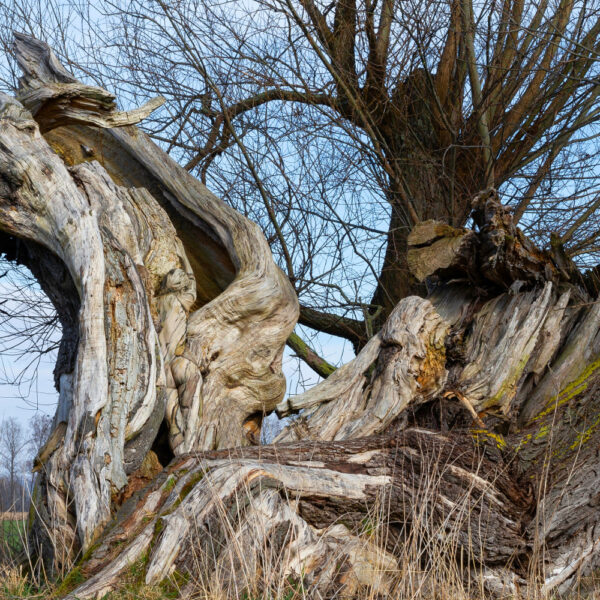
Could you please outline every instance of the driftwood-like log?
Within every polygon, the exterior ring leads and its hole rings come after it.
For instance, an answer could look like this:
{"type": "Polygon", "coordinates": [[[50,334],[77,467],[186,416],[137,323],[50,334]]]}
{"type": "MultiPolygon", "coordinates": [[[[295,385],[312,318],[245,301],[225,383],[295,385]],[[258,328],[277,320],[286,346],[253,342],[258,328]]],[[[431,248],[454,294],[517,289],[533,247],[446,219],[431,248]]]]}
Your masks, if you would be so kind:
{"type": "MultiPolygon", "coordinates": [[[[80,304],[75,359],[70,371],[59,375],[60,398],[54,429],[66,428],[63,439],[37,461],[45,463],[39,493],[46,497],[39,507],[41,535],[61,529],[61,539],[52,539],[52,547],[61,544],[60,561],[91,545],[111,517],[114,494],[123,489],[154,443],[163,419],[168,427],[170,453],[248,444],[246,421],[271,410],[282,397],[286,386],[280,367],[284,344],[298,317],[297,300],[287,279],[273,262],[268,246],[258,227],[222,203],[136,130],[123,130],[115,137],[131,160],[155,183],[152,188],[117,186],[104,167],[95,161],[66,166],[41,135],[34,119],[16,100],[3,96],[0,162],[1,181],[0,218],[4,232],[48,248],[67,268],[80,304]],[[196,309],[196,278],[176,229],[161,203],[172,202],[189,229],[206,228],[235,265],[235,277],[218,299],[196,309]]],[[[40,116],[46,130],[54,123],[68,123],[80,103],[72,103],[51,122],[45,117],[50,102],[53,114],[63,105],[52,100],[39,101],[47,87],[51,91],[67,77],[50,49],[35,40],[18,37],[16,52],[24,72],[19,98],[40,116]]],[[[85,109],[74,118],[75,124],[99,124],[85,109]]],[[[51,285],[53,276],[39,273],[51,285]]]]}
{"type": "Polygon", "coordinates": [[[250,449],[237,449],[177,458],[160,478],[117,516],[117,524],[83,569],[89,580],[71,593],[69,599],[97,597],[114,588],[118,574],[149,552],[145,583],[158,583],[174,572],[192,580],[190,591],[195,587],[210,589],[211,583],[235,595],[253,584],[264,590],[260,572],[300,581],[309,597],[344,595],[367,588],[377,593],[391,593],[403,537],[423,517],[435,533],[458,531],[455,552],[477,547],[478,560],[501,566],[527,549],[528,542],[523,533],[532,500],[513,479],[497,454],[491,458],[473,447],[465,451],[461,438],[451,439],[425,430],[409,429],[398,436],[367,438],[342,443],[296,444],[250,449]],[[358,535],[368,526],[379,529],[368,543],[358,535]],[[498,533],[493,539],[481,534],[482,522],[498,533]],[[124,540],[127,548],[118,547],[124,540]]]}
{"type": "Polygon", "coordinates": [[[482,192],[473,202],[474,230],[457,230],[433,221],[418,225],[410,236],[409,264],[430,289],[429,298],[405,297],[356,358],[303,395],[286,398],[280,358],[299,313],[293,289],[275,264],[260,229],[219,200],[131,125],[147,111],[117,114],[110,93],[83,85],[68,74],[45,44],[17,35],[16,54],[24,74],[18,98],[0,96],[0,248],[9,255],[28,265],[56,307],[64,332],[55,373],[59,396],[53,431],[36,460],[37,477],[29,532],[32,564],[40,558],[51,573],[77,565],[87,581],[63,592],[73,598],[99,597],[114,588],[136,560],[148,584],[179,574],[186,593],[214,585],[236,598],[248,587],[262,588],[267,573],[299,582],[311,597],[362,595],[366,586],[379,595],[397,594],[406,549],[420,535],[425,553],[439,542],[465,582],[475,575],[492,594],[515,593],[533,583],[562,591],[599,565],[598,530],[600,313],[591,288],[555,244],[551,252],[542,252],[515,227],[493,191],[482,192]],[[298,413],[272,446],[256,446],[263,416],[276,409],[282,415],[298,413]]]}

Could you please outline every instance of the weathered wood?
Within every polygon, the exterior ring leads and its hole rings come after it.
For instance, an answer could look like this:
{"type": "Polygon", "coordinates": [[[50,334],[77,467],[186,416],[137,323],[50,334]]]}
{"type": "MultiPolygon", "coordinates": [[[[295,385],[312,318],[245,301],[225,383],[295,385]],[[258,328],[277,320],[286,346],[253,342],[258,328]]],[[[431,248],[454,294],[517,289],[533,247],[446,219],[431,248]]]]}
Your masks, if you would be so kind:
{"type": "Polygon", "coordinates": [[[521,385],[530,370],[542,368],[542,359],[544,368],[556,347],[556,338],[545,337],[538,341],[543,334],[545,321],[556,314],[564,304],[565,297],[555,301],[552,283],[546,283],[543,288],[516,294],[503,294],[485,303],[474,319],[471,332],[464,343],[464,363],[456,380],[456,385],[469,400],[477,411],[497,411],[505,415],[518,413],[520,407],[514,403],[521,385]],[[531,358],[537,350],[538,357],[531,358]]]}
{"type": "Polygon", "coordinates": [[[429,301],[414,296],[401,301],[392,313],[382,330],[371,339],[355,359],[337,370],[322,383],[303,395],[286,400],[276,408],[282,416],[294,410],[304,409],[303,414],[295,420],[276,438],[277,442],[299,439],[339,440],[371,435],[382,432],[410,406],[425,402],[441,392],[446,380],[444,344],[448,326],[437,313],[429,301]]]}
{"type": "Polygon", "coordinates": [[[461,275],[476,268],[471,263],[475,255],[473,247],[477,239],[473,231],[451,227],[444,223],[430,220],[417,224],[408,236],[408,246],[407,260],[409,268],[416,278],[421,282],[434,273],[446,279],[451,278],[452,274],[461,275]]]}
{"type": "MultiPolygon", "coordinates": [[[[155,191],[154,198],[171,214],[174,209],[180,218],[173,221],[177,232],[192,230],[194,238],[188,246],[197,247],[203,231],[219,241],[234,265],[235,277],[216,299],[198,309],[186,319],[182,311],[177,318],[173,300],[166,297],[159,301],[164,316],[169,313],[168,331],[173,332],[167,360],[174,360],[175,373],[166,372],[167,418],[170,425],[172,444],[176,452],[187,452],[194,448],[224,447],[245,441],[242,430],[243,423],[252,413],[268,411],[284,394],[285,384],[279,368],[272,367],[280,362],[282,350],[281,337],[292,330],[298,315],[297,299],[287,279],[274,263],[264,236],[257,226],[223,203],[150,141],[142,132],[130,127],[107,131],[117,149],[115,159],[104,163],[110,174],[115,169],[120,183],[128,186],[141,185],[155,191]],[[136,164],[123,169],[124,155],[136,164]],[[184,394],[182,373],[186,383],[184,394]],[[202,407],[202,419],[197,415],[202,407]],[[197,371],[192,377],[190,369],[197,371]]],[[[26,88],[38,89],[65,80],[64,69],[56,67],[57,60],[43,44],[31,39],[24,45],[16,46],[17,55],[26,48],[26,88]],[[44,67],[29,68],[35,57],[44,67]]],[[[190,311],[195,299],[183,310],[190,311]]],[[[203,264],[207,262],[206,257],[199,253],[203,264]]],[[[83,119],[75,119],[74,123],[80,125],[83,119]]],[[[188,263],[194,273],[194,262],[188,263]]]]}
{"type": "Polygon", "coordinates": [[[472,218],[479,231],[478,237],[480,241],[478,268],[486,279],[508,289],[514,282],[521,281],[530,283],[543,284],[547,281],[559,281],[562,275],[548,254],[539,250],[513,223],[511,211],[502,205],[494,189],[481,193],[472,200],[473,209],[472,218]]]}
{"type": "MultiPolygon", "coordinates": [[[[524,393],[529,374],[541,375],[556,352],[561,338],[559,325],[570,296],[569,291],[557,297],[551,282],[542,288],[514,294],[501,294],[481,305],[469,322],[469,332],[464,334],[465,323],[459,324],[460,343],[451,328],[458,316],[447,315],[451,322],[444,321],[429,301],[418,298],[409,298],[401,301],[382,330],[374,337],[354,360],[339,369],[325,381],[300,396],[288,398],[277,406],[278,413],[283,416],[299,410],[304,411],[278,436],[277,441],[300,439],[343,439],[382,432],[407,409],[437,397],[462,398],[467,410],[515,417],[526,399],[524,393]],[[446,345],[454,344],[454,353],[459,342],[460,346],[460,361],[447,369],[446,345]]],[[[468,306],[472,301],[468,290],[463,297],[463,306],[468,306]]],[[[462,293],[456,290],[459,300],[462,293]]]]}
{"type": "Polygon", "coordinates": [[[11,240],[23,240],[22,261],[28,264],[56,306],[65,330],[56,372],[59,402],[52,435],[38,456],[31,547],[55,569],[67,568],[84,552],[81,571],[87,579],[70,597],[97,597],[114,588],[129,565],[147,555],[145,581],[156,583],[173,571],[194,572],[199,584],[218,585],[232,595],[245,586],[260,585],[267,566],[281,578],[302,578],[309,595],[359,594],[365,584],[381,595],[392,594],[401,549],[414,533],[452,539],[450,561],[462,555],[465,580],[476,567],[485,588],[498,595],[525,589],[536,572],[545,590],[566,590],[580,576],[599,566],[598,527],[600,313],[583,280],[558,247],[543,253],[516,228],[492,189],[473,199],[474,231],[457,230],[435,222],[421,223],[410,236],[413,268],[432,290],[430,298],[405,297],[355,359],[303,395],[285,399],[280,363],[283,346],[298,316],[298,304],[289,282],[276,266],[259,228],[221,202],[134,127],[109,128],[131,116],[116,115],[111,94],[82,85],[66,72],[46,45],[19,35],[16,53],[25,74],[19,96],[36,118],[15,99],[0,95],[0,248],[12,253],[11,240]],[[301,411],[271,447],[243,447],[257,442],[262,417],[276,408],[282,416],[301,411]],[[385,535],[365,537],[365,524],[375,515],[385,535]],[[419,529],[426,513],[430,530],[419,529]]]}
{"type": "Polygon", "coordinates": [[[472,218],[478,231],[450,227],[446,224],[435,221],[427,221],[417,224],[408,238],[408,263],[412,273],[421,281],[432,276],[445,282],[453,278],[464,278],[480,287],[481,291],[490,290],[491,284],[505,290],[523,286],[542,285],[546,282],[568,282],[578,286],[583,294],[587,293],[586,284],[592,289],[591,283],[587,284],[572,261],[564,253],[542,251],[533,244],[513,222],[511,211],[502,205],[495,190],[491,189],[478,194],[472,201],[472,218]]]}
{"type": "Polygon", "coordinates": [[[576,326],[570,331],[569,315],[563,315],[557,331],[562,333],[566,330],[569,334],[566,339],[561,339],[562,345],[556,358],[552,363],[552,368],[544,372],[544,376],[534,390],[529,394],[524,407],[520,415],[520,422],[525,423],[545,411],[552,412],[556,404],[566,402],[580,391],[580,387],[586,387],[588,376],[594,373],[597,367],[600,356],[600,341],[597,336],[600,329],[600,305],[597,301],[585,306],[576,308],[579,317],[576,326]]]}
{"type": "MultiPolygon", "coordinates": [[[[59,377],[60,398],[54,431],[67,424],[64,436],[44,457],[45,522],[37,528],[59,531],[58,520],[70,531],[67,554],[73,556],[80,542],[84,550],[93,543],[110,517],[114,496],[127,485],[128,475],[138,468],[153,444],[163,419],[168,422],[171,451],[176,453],[248,443],[243,424],[254,414],[268,412],[282,397],[286,385],[280,367],[284,343],[298,316],[297,300],[287,279],[273,262],[268,246],[257,226],[223,204],[134,128],[115,136],[130,155],[139,151],[142,168],[160,185],[162,203],[166,197],[184,215],[190,229],[207,227],[227,250],[235,266],[236,278],[217,299],[195,310],[196,286],[193,270],[169,217],[148,189],[118,186],[98,162],[84,162],[68,168],[42,137],[32,116],[16,101],[3,96],[0,168],[3,179],[0,219],[3,231],[47,247],[67,266],[80,300],[77,356],[72,371],[59,377]]],[[[27,73],[19,96],[33,108],[46,129],[69,122],[98,124],[96,119],[79,113],[78,92],[88,99],[89,91],[69,86],[69,104],[52,101],[52,119],[40,98],[55,98],[56,85],[64,85],[66,76],[48,46],[20,35],[15,51],[27,73]]],[[[111,106],[104,103],[101,109],[110,115],[111,106]]],[[[115,123],[105,115],[103,126],[115,123]]]]}
{"type": "Polygon", "coordinates": [[[115,96],[102,88],[82,84],[66,71],[49,48],[42,48],[38,41],[26,35],[15,33],[15,57],[24,74],[19,83],[19,98],[22,104],[27,107],[35,118],[41,132],[49,131],[61,125],[77,123],[109,128],[135,124],[141,121],[164,103],[164,97],[154,98],[138,109],[121,112],[116,110],[115,96]]]}
{"type": "Polygon", "coordinates": [[[277,577],[301,580],[309,597],[348,593],[363,583],[374,593],[386,593],[399,567],[397,555],[402,551],[402,539],[427,503],[431,529],[461,531],[456,550],[476,546],[479,560],[499,565],[528,546],[522,530],[532,500],[511,480],[510,467],[478,450],[471,437],[451,439],[428,431],[409,429],[400,435],[315,445],[303,443],[261,448],[242,448],[178,458],[161,478],[138,498],[136,506],[125,507],[116,518],[117,524],[83,569],[90,579],[72,592],[69,598],[94,598],[117,585],[118,576],[145,552],[151,552],[145,573],[146,583],[158,583],[173,571],[192,574],[198,586],[219,580],[218,586],[233,595],[254,583],[261,589],[261,573],[266,568],[277,569],[277,577]],[[394,525],[390,531],[383,525],[376,538],[388,540],[387,548],[377,549],[376,543],[361,535],[369,518],[378,529],[379,511],[394,525]],[[478,533],[482,522],[498,533],[493,540],[478,533]],[[265,547],[271,547],[278,564],[266,565],[265,547]],[[342,564],[356,575],[352,578],[335,566],[342,564]],[[133,540],[123,549],[116,550],[120,541],[133,540]]]}

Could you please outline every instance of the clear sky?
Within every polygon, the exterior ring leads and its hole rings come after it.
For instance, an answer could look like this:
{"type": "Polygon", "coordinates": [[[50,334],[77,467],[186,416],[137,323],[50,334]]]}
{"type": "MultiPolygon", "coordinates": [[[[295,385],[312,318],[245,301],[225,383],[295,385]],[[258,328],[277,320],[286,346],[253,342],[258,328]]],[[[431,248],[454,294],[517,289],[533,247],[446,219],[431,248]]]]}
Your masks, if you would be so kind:
{"type": "Polygon", "coordinates": [[[15,417],[24,422],[28,420],[37,411],[53,415],[56,403],[57,395],[53,382],[53,371],[56,355],[54,351],[41,353],[56,344],[60,334],[55,325],[47,323],[54,316],[48,300],[36,283],[32,285],[33,277],[23,268],[18,268],[1,260],[0,269],[0,421],[8,417],[15,417]]]}
{"type": "MultiPolygon", "coordinates": [[[[29,420],[37,411],[53,416],[57,399],[57,393],[54,387],[52,371],[54,366],[54,361],[44,358],[39,361],[36,378],[21,385],[12,385],[4,381],[0,385],[0,422],[8,417],[15,417],[24,422],[29,420]]],[[[23,359],[0,356],[1,370],[9,376],[15,376],[23,367],[23,359]]]]}

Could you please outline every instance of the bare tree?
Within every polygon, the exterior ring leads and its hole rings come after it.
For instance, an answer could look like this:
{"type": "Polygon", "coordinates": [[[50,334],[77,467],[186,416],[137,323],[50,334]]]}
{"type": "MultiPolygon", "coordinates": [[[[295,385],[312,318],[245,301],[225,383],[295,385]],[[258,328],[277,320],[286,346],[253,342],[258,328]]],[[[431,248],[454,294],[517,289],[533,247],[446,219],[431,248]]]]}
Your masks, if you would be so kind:
{"type": "Polygon", "coordinates": [[[29,438],[28,443],[33,456],[37,455],[48,439],[51,432],[52,418],[48,415],[43,413],[37,412],[29,419],[29,438]]]}
{"type": "Polygon", "coordinates": [[[29,441],[25,438],[23,429],[17,418],[11,417],[4,420],[0,425],[0,457],[3,461],[5,470],[8,476],[9,488],[9,505],[2,508],[5,510],[16,510],[21,507],[21,493],[22,489],[21,477],[25,462],[25,458],[23,452],[29,441]]]}
{"type": "MultiPolygon", "coordinates": [[[[109,2],[89,36],[96,50],[82,44],[81,53],[94,54],[100,67],[84,67],[93,77],[135,101],[158,93],[169,99],[164,110],[147,123],[153,138],[235,207],[261,223],[281,267],[287,272],[301,300],[301,324],[348,338],[359,347],[380,326],[400,298],[423,290],[406,265],[407,237],[415,223],[432,218],[463,227],[470,214],[470,198],[484,187],[495,185],[528,231],[547,245],[550,231],[557,232],[568,254],[592,261],[597,217],[596,160],[598,6],[592,3],[470,2],[327,2],[275,0],[252,3],[156,2],[109,2]]],[[[88,12],[79,10],[83,23],[88,12]]]]}
{"type": "MultiPolygon", "coordinates": [[[[306,393],[286,398],[280,358],[301,310],[291,281],[274,262],[268,242],[257,225],[217,197],[134,125],[162,104],[159,98],[135,110],[119,111],[109,91],[82,83],[65,69],[47,45],[29,36],[16,34],[15,51],[23,75],[16,97],[0,95],[0,226],[3,244],[19,239],[22,259],[53,303],[63,327],[55,374],[60,396],[52,431],[37,455],[39,469],[29,547],[51,573],[65,572],[81,557],[78,572],[86,578],[70,597],[97,597],[118,586],[120,577],[138,560],[147,583],[158,583],[175,571],[238,594],[249,577],[260,587],[269,548],[282,578],[296,577],[314,597],[355,593],[367,578],[378,594],[394,593],[382,571],[400,570],[401,550],[421,533],[417,509],[425,511],[432,539],[453,539],[445,559],[466,583],[476,569],[487,592],[506,595],[539,584],[543,592],[567,590],[600,562],[596,533],[598,526],[598,359],[600,352],[599,282],[595,272],[582,273],[555,236],[548,251],[539,248],[520,230],[492,187],[475,194],[469,201],[471,228],[458,227],[440,220],[418,221],[407,238],[406,263],[416,281],[428,283],[429,297],[409,296],[399,301],[378,331],[374,323],[359,355],[306,393]],[[269,446],[257,446],[263,417],[275,411],[280,415],[302,412],[269,446]],[[383,535],[364,538],[364,524],[380,506],[383,535]]],[[[433,559],[425,542],[422,560],[433,559]]]]}
{"type": "MultiPolygon", "coordinates": [[[[432,218],[463,227],[470,215],[470,199],[483,187],[495,185],[523,228],[544,248],[553,230],[568,255],[591,267],[597,259],[598,203],[596,145],[599,9],[595,2],[478,2],[310,1],[273,0],[247,3],[189,1],[183,2],[106,2],[99,8],[86,3],[4,3],[5,47],[10,48],[12,29],[27,31],[51,42],[83,78],[119,92],[121,102],[131,106],[160,93],[168,102],[144,124],[153,139],[231,205],[261,225],[278,263],[288,275],[300,300],[300,324],[306,327],[290,337],[289,345],[324,378],[334,369],[304,342],[312,330],[347,338],[358,350],[379,329],[398,301],[410,293],[424,294],[424,284],[416,280],[407,265],[407,236],[416,222],[432,218]]],[[[15,85],[14,64],[4,70],[5,86],[15,85]]]]}

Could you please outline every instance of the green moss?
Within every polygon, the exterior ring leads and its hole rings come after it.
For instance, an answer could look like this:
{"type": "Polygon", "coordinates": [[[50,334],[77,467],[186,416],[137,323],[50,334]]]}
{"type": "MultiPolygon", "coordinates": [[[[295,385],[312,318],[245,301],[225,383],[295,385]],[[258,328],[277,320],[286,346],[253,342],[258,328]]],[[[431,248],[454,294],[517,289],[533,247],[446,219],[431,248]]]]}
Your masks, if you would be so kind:
{"type": "Polygon", "coordinates": [[[570,450],[575,450],[587,442],[591,437],[600,424],[600,416],[597,416],[592,425],[583,431],[579,432],[576,437],[575,441],[570,445],[570,450]]]}
{"type": "Polygon", "coordinates": [[[535,419],[538,420],[554,412],[559,407],[563,405],[573,398],[586,391],[588,386],[588,380],[600,366],[600,358],[595,361],[585,367],[585,368],[577,378],[572,381],[562,390],[557,395],[552,397],[546,404],[546,408],[539,413],[535,419]]]}
{"type": "Polygon", "coordinates": [[[499,434],[483,429],[475,429],[471,431],[476,437],[476,441],[489,442],[495,444],[497,448],[502,450],[507,448],[507,444],[503,436],[499,434]]]}
{"type": "Polygon", "coordinates": [[[504,381],[496,394],[488,399],[482,404],[482,408],[487,410],[488,409],[497,406],[504,406],[509,404],[515,396],[517,388],[517,383],[523,372],[531,356],[527,355],[522,358],[514,369],[504,381]]]}
{"type": "Polygon", "coordinates": [[[97,542],[89,547],[87,551],[83,554],[79,561],[79,565],[81,565],[91,558],[92,554],[97,550],[100,545],[100,542],[97,542]]]}
{"type": "Polygon", "coordinates": [[[198,482],[202,480],[206,472],[205,471],[201,471],[195,473],[191,476],[189,481],[185,483],[177,498],[170,507],[160,514],[162,517],[169,515],[175,511],[182,502],[192,490],[198,482]]]}
{"type": "Polygon", "coordinates": [[[137,586],[138,587],[144,584],[146,570],[150,556],[148,551],[144,551],[136,561],[129,565],[127,578],[129,581],[129,585],[137,586]]]}
{"type": "Polygon", "coordinates": [[[185,587],[191,578],[189,573],[183,573],[176,570],[159,584],[159,589],[160,587],[162,597],[166,599],[175,599],[179,597],[181,589],[185,587]]]}
{"type": "Polygon", "coordinates": [[[172,475],[170,475],[166,481],[163,487],[163,490],[167,493],[169,493],[174,487],[176,483],[176,478],[172,475]]]}
{"type": "Polygon", "coordinates": [[[205,475],[204,471],[198,471],[191,476],[189,481],[184,485],[179,495],[179,503],[185,499],[200,480],[201,481],[205,475]]]}
{"type": "Polygon", "coordinates": [[[155,540],[164,529],[164,524],[163,519],[159,517],[156,521],[154,528],[154,534],[153,536],[155,540]]]}
{"type": "Polygon", "coordinates": [[[85,577],[80,566],[73,568],[56,588],[53,595],[56,598],[61,598],[71,592],[85,581],[85,577]]]}
{"type": "Polygon", "coordinates": [[[36,507],[38,507],[40,499],[40,487],[39,482],[40,478],[36,476],[35,484],[32,491],[29,510],[27,520],[27,531],[29,531],[33,525],[37,512],[36,507]]]}

